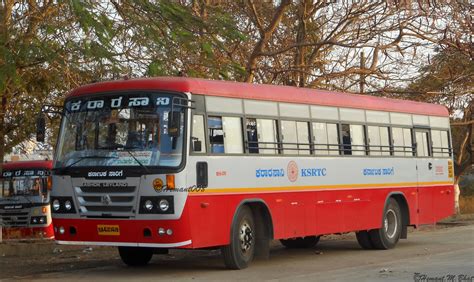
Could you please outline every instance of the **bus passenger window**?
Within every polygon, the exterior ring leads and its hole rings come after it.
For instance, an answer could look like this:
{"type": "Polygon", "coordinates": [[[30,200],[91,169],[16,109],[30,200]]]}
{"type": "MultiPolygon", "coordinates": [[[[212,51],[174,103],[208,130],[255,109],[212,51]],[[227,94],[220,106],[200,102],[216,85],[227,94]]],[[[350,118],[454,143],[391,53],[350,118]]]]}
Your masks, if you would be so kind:
{"type": "Polygon", "coordinates": [[[369,143],[370,155],[375,156],[386,155],[390,155],[390,144],[388,127],[368,126],[368,139],[369,143]]]}
{"type": "Polygon", "coordinates": [[[451,155],[451,149],[450,142],[448,136],[448,131],[441,131],[441,141],[442,153],[443,157],[450,157],[451,155]]]}
{"type": "Polygon", "coordinates": [[[222,123],[224,134],[224,152],[232,154],[239,154],[243,153],[243,143],[242,122],[240,117],[222,117],[222,123]]]}
{"type": "Polygon", "coordinates": [[[428,144],[429,144],[428,133],[427,131],[419,131],[415,130],[416,146],[417,152],[417,156],[420,157],[428,157],[430,154],[428,144]]]}
{"type": "Polygon", "coordinates": [[[297,144],[298,143],[297,134],[296,122],[294,121],[281,121],[281,127],[283,146],[283,154],[296,154],[298,153],[297,144]]]}
{"type": "Polygon", "coordinates": [[[296,123],[297,127],[297,131],[298,149],[298,154],[303,155],[309,155],[310,153],[310,149],[309,142],[310,144],[308,123],[306,122],[298,122],[296,123]]]}
{"type": "Polygon", "coordinates": [[[413,156],[413,153],[411,129],[407,128],[399,128],[393,127],[392,130],[393,145],[394,155],[397,156],[413,156]]]}
{"type": "Polygon", "coordinates": [[[370,154],[372,156],[380,156],[382,152],[380,145],[381,145],[380,134],[380,130],[378,126],[368,126],[368,138],[370,154]]]}
{"type": "Polygon", "coordinates": [[[213,116],[209,116],[208,118],[209,138],[211,153],[224,153],[224,133],[222,125],[222,119],[221,117],[213,116]]]}
{"type": "Polygon", "coordinates": [[[362,125],[350,125],[350,131],[352,150],[352,154],[355,155],[366,155],[365,138],[364,126],[362,125]]]}
{"type": "Polygon", "coordinates": [[[257,119],[257,130],[258,148],[260,154],[277,154],[276,145],[278,139],[277,136],[278,132],[277,129],[276,120],[264,119],[257,119]]]}
{"type": "Polygon", "coordinates": [[[343,124],[341,125],[342,139],[342,151],[344,155],[352,155],[351,145],[351,141],[350,128],[349,124],[343,124]]]}
{"type": "Polygon", "coordinates": [[[203,115],[194,115],[193,118],[193,124],[192,133],[191,144],[193,151],[194,152],[205,153],[206,151],[205,138],[204,123],[204,119],[203,115]],[[200,144],[200,149],[199,147],[200,144]]]}
{"type": "Polygon", "coordinates": [[[435,157],[439,157],[443,156],[442,152],[441,135],[441,131],[437,130],[431,130],[432,149],[433,155],[435,157]]]}
{"type": "Polygon", "coordinates": [[[449,157],[450,155],[450,147],[448,135],[448,131],[440,130],[431,130],[432,150],[433,156],[436,157],[449,157]]]}
{"type": "Polygon", "coordinates": [[[256,119],[252,118],[247,118],[246,121],[246,128],[248,144],[248,152],[251,153],[259,153],[258,135],[257,128],[257,123],[256,119]]]}

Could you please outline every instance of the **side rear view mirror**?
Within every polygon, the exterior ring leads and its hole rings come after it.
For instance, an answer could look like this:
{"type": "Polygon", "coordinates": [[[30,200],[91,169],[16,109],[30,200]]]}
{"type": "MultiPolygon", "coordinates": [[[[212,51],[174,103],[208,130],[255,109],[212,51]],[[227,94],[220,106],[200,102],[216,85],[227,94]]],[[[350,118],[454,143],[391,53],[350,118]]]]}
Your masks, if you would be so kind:
{"type": "Polygon", "coordinates": [[[46,122],[46,121],[45,117],[43,113],[40,113],[37,118],[36,121],[36,141],[39,142],[44,142],[45,140],[46,122]]]}
{"type": "Polygon", "coordinates": [[[181,118],[181,112],[179,111],[171,111],[170,114],[168,122],[168,134],[172,137],[178,137],[180,136],[181,118]]]}

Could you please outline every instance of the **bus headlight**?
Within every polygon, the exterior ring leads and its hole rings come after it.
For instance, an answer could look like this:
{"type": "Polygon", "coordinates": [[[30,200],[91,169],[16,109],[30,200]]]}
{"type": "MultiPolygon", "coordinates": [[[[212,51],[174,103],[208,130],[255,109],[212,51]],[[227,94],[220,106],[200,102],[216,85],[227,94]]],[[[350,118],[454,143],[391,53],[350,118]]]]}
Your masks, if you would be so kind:
{"type": "Polygon", "coordinates": [[[144,196],[140,197],[139,210],[139,214],[174,214],[174,196],[144,196]]]}
{"type": "Polygon", "coordinates": [[[72,206],[71,202],[68,200],[66,200],[64,204],[65,209],[69,211],[70,209],[71,211],[72,206]]]}
{"type": "Polygon", "coordinates": [[[162,210],[160,211],[166,212],[169,208],[169,202],[165,199],[161,199],[159,203],[159,208],[162,210]]]}
{"type": "Polygon", "coordinates": [[[153,202],[150,200],[146,200],[145,203],[144,207],[149,211],[151,211],[153,208],[153,202]]]}
{"type": "Polygon", "coordinates": [[[52,204],[54,211],[58,211],[60,208],[60,204],[59,200],[55,199],[53,202],[53,206],[52,204]]]}

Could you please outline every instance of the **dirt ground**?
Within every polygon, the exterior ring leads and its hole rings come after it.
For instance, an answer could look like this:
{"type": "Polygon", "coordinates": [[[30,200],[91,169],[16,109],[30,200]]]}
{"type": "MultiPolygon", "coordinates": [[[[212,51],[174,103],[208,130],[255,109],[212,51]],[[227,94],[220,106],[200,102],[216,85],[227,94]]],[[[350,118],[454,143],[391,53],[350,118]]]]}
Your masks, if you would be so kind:
{"type": "MultiPolygon", "coordinates": [[[[149,279],[158,275],[164,279],[193,279],[203,280],[238,279],[237,273],[247,279],[254,280],[258,277],[262,279],[279,279],[274,274],[288,268],[295,269],[301,268],[301,272],[294,272],[301,280],[310,280],[323,277],[321,273],[312,277],[314,271],[309,257],[318,257],[318,267],[325,271],[328,278],[344,278],[343,273],[334,272],[334,259],[343,269],[354,267],[364,268],[385,260],[389,262],[398,261],[393,268],[404,263],[404,259],[436,257],[457,250],[465,253],[453,253],[458,259],[467,256],[470,272],[452,268],[461,275],[474,274],[474,216],[448,220],[435,226],[425,226],[416,230],[411,229],[408,240],[402,240],[394,250],[382,251],[368,251],[359,249],[353,233],[338,235],[323,236],[320,243],[313,250],[287,250],[276,241],[272,243],[270,260],[256,261],[246,270],[229,272],[224,269],[219,250],[193,251],[173,250],[167,255],[155,255],[150,265],[137,273],[137,269],[126,267],[121,262],[116,249],[111,247],[92,247],[64,246],[55,245],[54,242],[12,242],[0,244],[0,280],[9,279],[62,279],[68,277],[74,280],[81,279],[96,279],[107,280],[120,278],[149,279]],[[253,277],[248,274],[257,271],[260,267],[264,271],[253,277]],[[355,263],[357,257],[361,258],[359,263],[355,263]],[[233,273],[230,278],[227,273],[233,273]]],[[[381,267],[380,272],[374,277],[358,277],[364,280],[394,277],[390,271],[381,267]]],[[[452,272],[448,266],[454,259],[448,256],[446,264],[447,275],[452,272]]],[[[443,256],[439,262],[443,266],[443,256]]],[[[404,273],[411,277],[414,273],[404,273]]],[[[282,274],[282,278],[291,276],[282,274]]]]}

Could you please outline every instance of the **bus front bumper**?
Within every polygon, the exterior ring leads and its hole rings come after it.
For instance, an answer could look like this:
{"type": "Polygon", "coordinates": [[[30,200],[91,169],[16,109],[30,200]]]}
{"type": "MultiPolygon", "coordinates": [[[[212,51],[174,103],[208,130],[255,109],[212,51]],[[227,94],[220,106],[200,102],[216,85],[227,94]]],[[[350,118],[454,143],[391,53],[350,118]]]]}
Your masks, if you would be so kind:
{"type": "Polygon", "coordinates": [[[192,242],[190,233],[188,227],[182,220],[134,220],[130,219],[126,220],[94,219],[53,219],[55,239],[58,244],[80,245],[119,246],[144,247],[165,248],[192,248],[192,242]]]}

